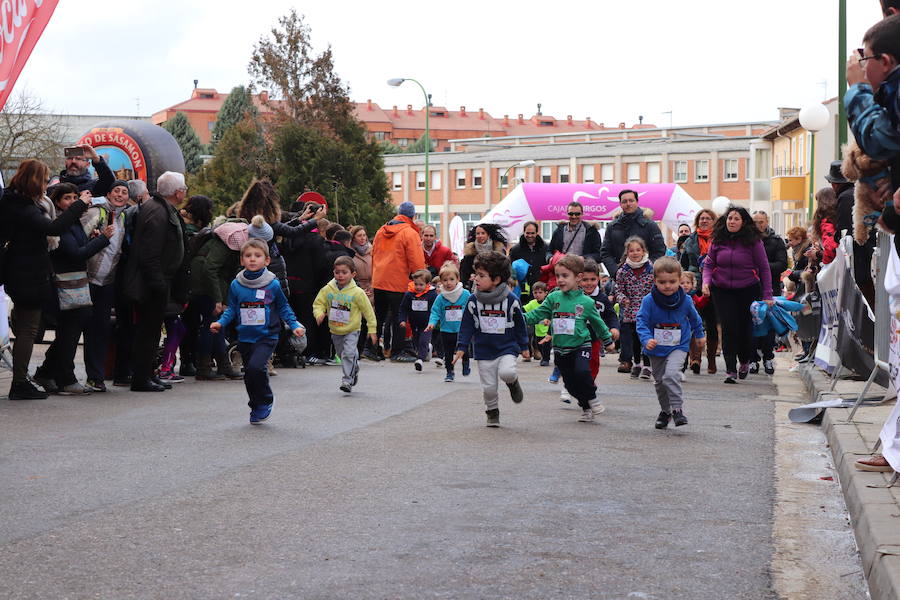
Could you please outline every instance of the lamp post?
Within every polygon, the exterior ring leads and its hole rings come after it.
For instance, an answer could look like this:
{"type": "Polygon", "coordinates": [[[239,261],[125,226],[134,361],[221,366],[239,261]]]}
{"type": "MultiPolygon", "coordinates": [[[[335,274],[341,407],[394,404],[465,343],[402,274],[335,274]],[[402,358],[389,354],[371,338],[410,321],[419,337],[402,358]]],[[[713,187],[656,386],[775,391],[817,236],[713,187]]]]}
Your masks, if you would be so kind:
{"type": "Polygon", "coordinates": [[[429,123],[430,109],[430,104],[429,97],[423,85],[415,79],[409,78],[395,78],[387,80],[387,84],[394,87],[398,87],[406,81],[410,81],[418,85],[422,91],[425,99],[425,139],[426,143],[425,150],[425,206],[424,219],[427,224],[429,221],[429,201],[430,181],[429,160],[430,146],[431,148],[429,123]]]}
{"type": "Polygon", "coordinates": [[[809,179],[808,219],[812,219],[814,197],[815,145],[815,134],[825,128],[828,124],[831,118],[828,110],[822,103],[817,103],[806,107],[801,110],[799,116],[799,120],[802,127],[811,133],[810,150],[809,179]]]}
{"type": "Polygon", "coordinates": [[[498,178],[498,187],[499,195],[502,196],[502,185],[504,178],[506,178],[510,170],[516,167],[530,167],[535,165],[535,161],[530,159],[524,160],[517,163],[508,167],[507,168],[501,177],[498,178]]]}

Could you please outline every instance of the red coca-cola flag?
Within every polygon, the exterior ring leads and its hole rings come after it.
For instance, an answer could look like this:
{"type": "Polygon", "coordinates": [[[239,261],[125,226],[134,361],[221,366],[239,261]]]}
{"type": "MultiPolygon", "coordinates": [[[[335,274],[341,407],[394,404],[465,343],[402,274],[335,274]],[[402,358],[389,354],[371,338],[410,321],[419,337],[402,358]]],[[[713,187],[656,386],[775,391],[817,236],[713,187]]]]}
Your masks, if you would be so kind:
{"type": "Polygon", "coordinates": [[[0,110],[4,105],[18,77],[37,41],[41,36],[57,5],[59,0],[2,0],[0,4],[0,110]]]}

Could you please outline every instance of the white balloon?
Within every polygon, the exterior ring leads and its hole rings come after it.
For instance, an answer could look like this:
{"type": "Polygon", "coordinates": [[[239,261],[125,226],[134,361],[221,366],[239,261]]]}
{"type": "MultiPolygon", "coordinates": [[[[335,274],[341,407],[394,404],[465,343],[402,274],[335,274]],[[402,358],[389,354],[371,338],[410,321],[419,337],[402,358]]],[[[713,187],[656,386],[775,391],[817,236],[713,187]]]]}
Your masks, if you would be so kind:
{"type": "Polygon", "coordinates": [[[825,128],[828,124],[831,118],[828,110],[822,103],[817,103],[806,107],[801,110],[799,114],[799,120],[802,127],[808,131],[813,132],[818,132],[825,128]]]}
{"type": "Polygon", "coordinates": [[[730,199],[724,196],[717,196],[712,202],[712,209],[716,214],[720,216],[726,213],[728,209],[731,205],[730,199]]]}

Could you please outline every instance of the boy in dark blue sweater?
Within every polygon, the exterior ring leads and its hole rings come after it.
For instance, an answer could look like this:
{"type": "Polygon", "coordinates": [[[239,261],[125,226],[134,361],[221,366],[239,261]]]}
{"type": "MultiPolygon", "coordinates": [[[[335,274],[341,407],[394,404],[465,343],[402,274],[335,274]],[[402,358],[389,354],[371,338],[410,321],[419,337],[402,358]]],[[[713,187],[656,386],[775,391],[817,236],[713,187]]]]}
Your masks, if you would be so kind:
{"type": "Polygon", "coordinates": [[[488,427],[499,427],[498,388],[498,379],[503,380],[509,388],[513,402],[520,403],[523,399],[523,392],[516,374],[516,357],[520,354],[526,358],[530,356],[528,348],[529,340],[523,312],[520,302],[506,285],[511,275],[510,263],[507,257],[497,251],[477,253],[473,263],[476,289],[465,304],[453,364],[462,359],[471,341],[473,345],[473,356],[477,363],[483,391],[488,427]]]}
{"type": "Polygon", "coordinates": [[[305,329],[297,320],[275,275],[266,268],[270,261],[268,244],[260,239],[250,239],[241,246],[241,263],[244,268],[230,285],[227,306],[218,321],[211,323],[210,330],[215,334],[237,319],[238,346],[244,366],[244,381],[249,398],[250,424],[258,425],[270,416],[274,398],[269,382],[267,362],[273,353],[281,330],[281,320],[288,324],[297,338],[305,335],[305,329]]]}
{"type": "Polygon", "coordinates": [[[405,329],[407,322],[411,327],[413,338],[413,345],[417,353],[417,359],[414,364],[416,371],[421,373],[424,362],[430,361],[431,355],[431,331],[428,326],[431,309],[438,294],[431,285],[432,274],[426,269],[422,269],[413,273],[410,288],[404,295],[401,301],[398,313],[401,328],[405,329]]]}

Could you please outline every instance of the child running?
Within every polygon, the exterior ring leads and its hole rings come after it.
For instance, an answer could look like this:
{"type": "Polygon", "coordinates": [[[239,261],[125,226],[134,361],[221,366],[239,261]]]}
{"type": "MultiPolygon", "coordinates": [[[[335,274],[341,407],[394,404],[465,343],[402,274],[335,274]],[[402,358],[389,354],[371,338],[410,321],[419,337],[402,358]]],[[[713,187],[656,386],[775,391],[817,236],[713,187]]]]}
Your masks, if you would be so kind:
{"type": "Polygon", "coordinates": [[[211,332],[216,334],[237,319],[238,348],[244,365],[244,382],[249,397],[250,423],[257,425],[269,418],[275,398],[269,384],[267,362],[271,357],[279,338],[282,320],[289,325],[296,337],[304,336],[305,329],[297,320],[275,275],[266,268],[270,262],[268,243],[258,239],[250,239],[241,246],[241,264],[244,268],[231,283],[228,295],[228,303],[221,317],[210,325],[211,332]]]}
{"type": "Polygon", "coordinates": [[[431,329],[427,329],[432,307],[437,295],[430,283],[432,278],[431,272],[426,269],[422,269],[413,273],[411,282],[401,301],[398,313],[401,328],[405,329],[407,323],[409,323],[413,338],[413,346],[416,350],[417,356],[414,366],[417,372],[422,372],[424,362],[429,362],[431,358],[431,329]]]}
{"type": "MultiPolygon", "coordinates": [[[[438,327],[444,355],[444,364],[446,371],[445,382],[453,382],[455,377],[453,355],[456,349],[459,331],[462,320],[463,310],[471,294],[463,286],[460,280],[459,269],[451,262],[447,262],[441,269],[439,275],[441,290],[432,307],[428,325],[425,330],[429,332],[438,327]]],[[[463,356],[462,374],[467,377],[470,373],[470,363],[468,353],[463,356]]]]}
{"type": "Polygon", "coordinates": [[[358,381],[359,365],[358,344],[362,318],[366,321],[368,333],[373,344],[377,342],[377,327],[375,314],[364,290],[355,283],[356,269],[354,260],[347,256],[341,256],[335,259],[333,270],[334,278],[319,291],[313,303],[313,314],[319,326],[327,316],[329,328],[336,353],[341,358],[342,378],[339,388],[342,392],[350,393],[358,381]]]}
{"type": "MultiPolygon", "coordinates": [[[[583,293],[593,300],[596,308],[609,331],[613,341],[619,340],[620,320],[614,309],[614,305],[600,286],[601,271],[602,267],[593,259],[586,259],[580,283],[583,293]]],[[[590,367],[592,376],[595,380],[599,372],[600,360],[603,351],[603,347],[599,339],[595,339],[592,343],[590,367]]]]}
{"type": "Polygon", "coordinates": [[[653,285],[653,268],[650,263],[645,240],[636,236],[630,236],[625,243],[625,251],[621,265],[616,274],[616,300],[620,306],[621,330],[621,348],[619,372],[626,373],[630,371],[632,378],[650,379],[651,370],[648,357],[643,356],[635,325],[636,315],[643,299],[650,291],[653,285]]]}
{"type": "MultiPolygon", "coordinates": [[[[699,312],[708,303],[709,298],[697,293],[697,282],[695,273],[691,271],[683,270],[680,281],[681,287],[689,298],[694,303],[695,309],[699,312]]],[[[694,374],[700,374],[700,361],[705,344],[692,337],[690,345],[689,354],[686,358],[682,370],[682,381],[686,381],[684,374],[688,366],[688,361],[690,358],[690,368],[694,374]]]]}
{"type": "Polygon", "coordinates": [[[692,301],[680,286],[682,269],[678,261],[670,257],[663,257],[654,262],[654,284],[649,295],[644,298],[638,311],[636,325],[641,344],[646,349],[645,356],[649,356],[658,400],[661,410],[655,422],[655,429],[665,429],[670,419],[678,426],[686,425],[688,421],[683,411],[681,368],[693,337],[698,341],[703,341],[705,336],[701,319],[692,301]]]}
{"type": "Polygon", "coordinates": [[[477,361],[486,409],[487,427],[499,427],[498,388],[498,379],[503,380],[509,389],[514,403],[522,403],[523,391],[516,374],[516,358],[520,353],[524,358],[529,356],[527,331],[521,305],[507,285],[511,272],[510,262],[507,257],[495,251],[477,253],[473,261],[475,290],[466,303],[459,332],[454,363],[463,358],[471,341],[473,348],[473,357],[477,361]]]}
{"type": "Polygon", "coordinates": [[[593,300],[585,295],[578,287],[578,280],[584,268],[584,258],[574,255],[565,255],[554,265],[558,289],[551,292],[540,306],[526,315],[526,322],[533,324],[552,317],[552,339],[556,365],[560,370],[565,388],[578,402],[583,411],[580,422],[592,422],[595,416],[605,410],[596,397],[596,386],[590,370],[591,349],[592,337],[599,337],[605,345],[612,342],[610,332],[600,317],[593,300]]]}
{"type": "MultiPolygon", "coordinates": [[[[540,357],[540,366],[549,367],[552,349],[552,342],[549,333],[549,321],[545,319],[544,321],[539,322],[534,325],[534,329],[535,343],[538,349],[540,357]]],[[[547,287],[546,283],[538,281],[534,283],[531,288],[532,298],[524,307],[526,314],[532,311],[542,304],[548,295],[547,287]]]]}

